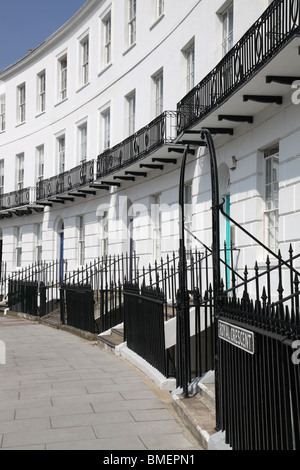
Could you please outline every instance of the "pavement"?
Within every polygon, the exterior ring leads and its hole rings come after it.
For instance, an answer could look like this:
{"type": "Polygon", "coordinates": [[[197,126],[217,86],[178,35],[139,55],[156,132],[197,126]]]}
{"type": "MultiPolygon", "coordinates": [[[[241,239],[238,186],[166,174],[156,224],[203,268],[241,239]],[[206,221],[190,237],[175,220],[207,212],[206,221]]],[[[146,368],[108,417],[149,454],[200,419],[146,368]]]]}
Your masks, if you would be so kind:
{"type": "Polygon", "coordinates": [[[99,348],[96,342],[45,325],[40,323],[6,315],[0,317],[0,450],[85,450],[118,451],[178,451],[182,453],[195,453],[204,449],[174,410],[170,392],[162,391],[138,369],[122,358],[99,348]]]}

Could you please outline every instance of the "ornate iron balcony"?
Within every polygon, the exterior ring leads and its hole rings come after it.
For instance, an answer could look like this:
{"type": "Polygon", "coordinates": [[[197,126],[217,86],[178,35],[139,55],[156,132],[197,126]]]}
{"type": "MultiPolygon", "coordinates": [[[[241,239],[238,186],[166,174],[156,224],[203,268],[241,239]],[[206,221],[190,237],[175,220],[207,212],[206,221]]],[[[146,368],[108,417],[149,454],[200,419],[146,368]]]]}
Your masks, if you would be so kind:
{"type": "Polygon", "coordinates": [[[146,126],[122,142],[112,148],[107,150],[98,156],[97,163],[97,178],[98,180],[110,174],[127,167],[136,162],[142,159],[149,154],[166,144],[173,142],[177,135],[177,112],[166,111],[146,126]]]}
{"type": "Polygon", "coordinates": [[[197,123],[219,106],[244,83],[257,73],[270,59],[276,55],[289,40],[300,33],[300,0],[274,0],[262,15],[252,26],[214,69],[192,90],[177,105],[178,117],[178,134],[197,123]]]}
{"type": "Polygon", "coordinates": [[[82,163],[82,164],[70,170],[57,175],[45,180],[39,181],[36,188],[36,201],[43,200],[60,195],[65,194],[73,190],[83,187],[88,186],[94,179],[94,160],[90,160],[90,161],[82,163]]]}
{"type": "Polygon", "coordinates": [[[4,194],[0,195],[0,210],[6,210],[24,206],[34,204],[36,199],[36,189],[33,187],[24,188],[19,190],[4,194]]]}

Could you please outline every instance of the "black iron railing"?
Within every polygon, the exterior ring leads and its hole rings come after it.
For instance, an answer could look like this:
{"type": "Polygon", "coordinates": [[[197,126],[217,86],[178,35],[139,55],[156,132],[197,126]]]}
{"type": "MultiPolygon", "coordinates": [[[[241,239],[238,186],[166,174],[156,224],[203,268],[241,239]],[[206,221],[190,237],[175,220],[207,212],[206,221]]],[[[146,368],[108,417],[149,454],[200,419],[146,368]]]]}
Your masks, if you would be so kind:
{"type": "Polygon", "coordinates": [[[0,197],[0,210],[5,210],[19,207],[32,204],[36,201],[36,190],[32,187],[28,187],[8,193],[2,194],[0,197]]]}
{"type": "Polygon", "coordinates": [[[44,180],[38,182],[36,188],[36,201],[42,200],[61,195],[66,194],[71,191],[87,186],[94,180],[94,160],[90,160],[81,164],[70,170],[64,172],[60,174],[44,180]]]}
{"type": "Polygon", "coordinates": [[[169,366],[167,363],[167,354],[165,346],[164,318],[163,311],[164,293],[158,288],[147,287],[144,285],[139,287],[138,283],[125,283],[124,288],[124,339],[126,340],[128,347],[145,360],[165,376],[169,378],[169,366]]]}
{"type": "Polygon", "coordinates": [[[182,132],[202,119],[219,106],[233,93],[256,73],[296,34],[300,34],[300,0],[274,0],[263,14],[210,73],[178,103],[178,133],[182,132]]]}
{"type": "Polygon", "coordinates": [[[177,132],[177,117],[176,112],[166,111],[146,126],[122,142],[112,148],[107,150],[98,156],[97,165],[97,179],[100,179],[116,171],[127,167],[133,163],[143,158],[148,154],[165,144],[170,143],[176,138],[177,132]]]}

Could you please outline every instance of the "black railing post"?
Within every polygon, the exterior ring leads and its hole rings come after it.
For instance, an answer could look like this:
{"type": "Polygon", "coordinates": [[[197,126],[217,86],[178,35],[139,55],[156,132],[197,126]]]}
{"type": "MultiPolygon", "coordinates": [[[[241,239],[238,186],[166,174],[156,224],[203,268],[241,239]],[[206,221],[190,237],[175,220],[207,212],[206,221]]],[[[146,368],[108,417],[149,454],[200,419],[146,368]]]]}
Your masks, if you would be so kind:
{"type": "Polygon", "coordinates": [[[189,302],[187,288],[186,256],[185,247],[185,235],[184,222],[185,218],[184,201],[184,191],[185,169],[186,162],[189,146],[186,146],[182,159],[180,176],[179,193],[179,204],[181,212],[179,219],[179,284],[178,298],[177,307],[178,311],[177,322],[177,329],[180,333],[180,344],[176,345],[179,350],[177,352],[177,370],[181,376],[183,392],[185,397],[188,398],[188,385],[190,377],[190,333],[189,310],[189,302]]]}
{"type": "Polygon", "coordinates": [[[219,373],[218,369],[219,365],[218,356],[219,358],[218,329],[219,303],[218,305],[220,290],[220,222],[219,218],[220,212],[219,186],[216,154],[213,139],[210,132],[206,129],[202,129],[202,136],[206,138],[210,158],[211,180],[212,202],[212,251],[213,273],[213,287],[214,309],[214,317],[215,321],[214,325],[215,331],[215,395],[216,417],[216,429],[220,431],[219,404],[219,373]]]}

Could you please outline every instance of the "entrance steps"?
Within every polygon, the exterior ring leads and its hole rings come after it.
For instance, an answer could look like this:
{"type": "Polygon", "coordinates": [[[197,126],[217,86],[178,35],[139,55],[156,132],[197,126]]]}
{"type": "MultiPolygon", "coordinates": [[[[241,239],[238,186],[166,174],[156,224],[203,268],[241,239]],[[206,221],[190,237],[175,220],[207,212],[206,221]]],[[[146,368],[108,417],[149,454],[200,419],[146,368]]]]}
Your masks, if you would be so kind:
{"type": "Polygon", "coordinates": [[[57,326],[61,324],[60,315],[60,310],[55,310],[55,311],[41,318],[41,322],[53,326],[57,326]]]}
{"type": "Polygon", "coordinates": [[[104,349],[109,351],[115,353],[115,348],[123,343],[124,343],[124,334],[123,327],[122,325],[111,328],[111,329],[102,334],[98,335],[97,340],[98,345],[100,349],[104,349]]]}
{"type": "Polygon", "coordinates": [[[184,397],[182,389],[178,389],[172,392],[172,403],[174,409],[180,418],[205,450],[232,450],[225,443],[225,438],[223,433],[216,431],[215,396],[214,374],[211,370],[201,378],[196,379],[189,385],[189,398],[184,397]]]}

